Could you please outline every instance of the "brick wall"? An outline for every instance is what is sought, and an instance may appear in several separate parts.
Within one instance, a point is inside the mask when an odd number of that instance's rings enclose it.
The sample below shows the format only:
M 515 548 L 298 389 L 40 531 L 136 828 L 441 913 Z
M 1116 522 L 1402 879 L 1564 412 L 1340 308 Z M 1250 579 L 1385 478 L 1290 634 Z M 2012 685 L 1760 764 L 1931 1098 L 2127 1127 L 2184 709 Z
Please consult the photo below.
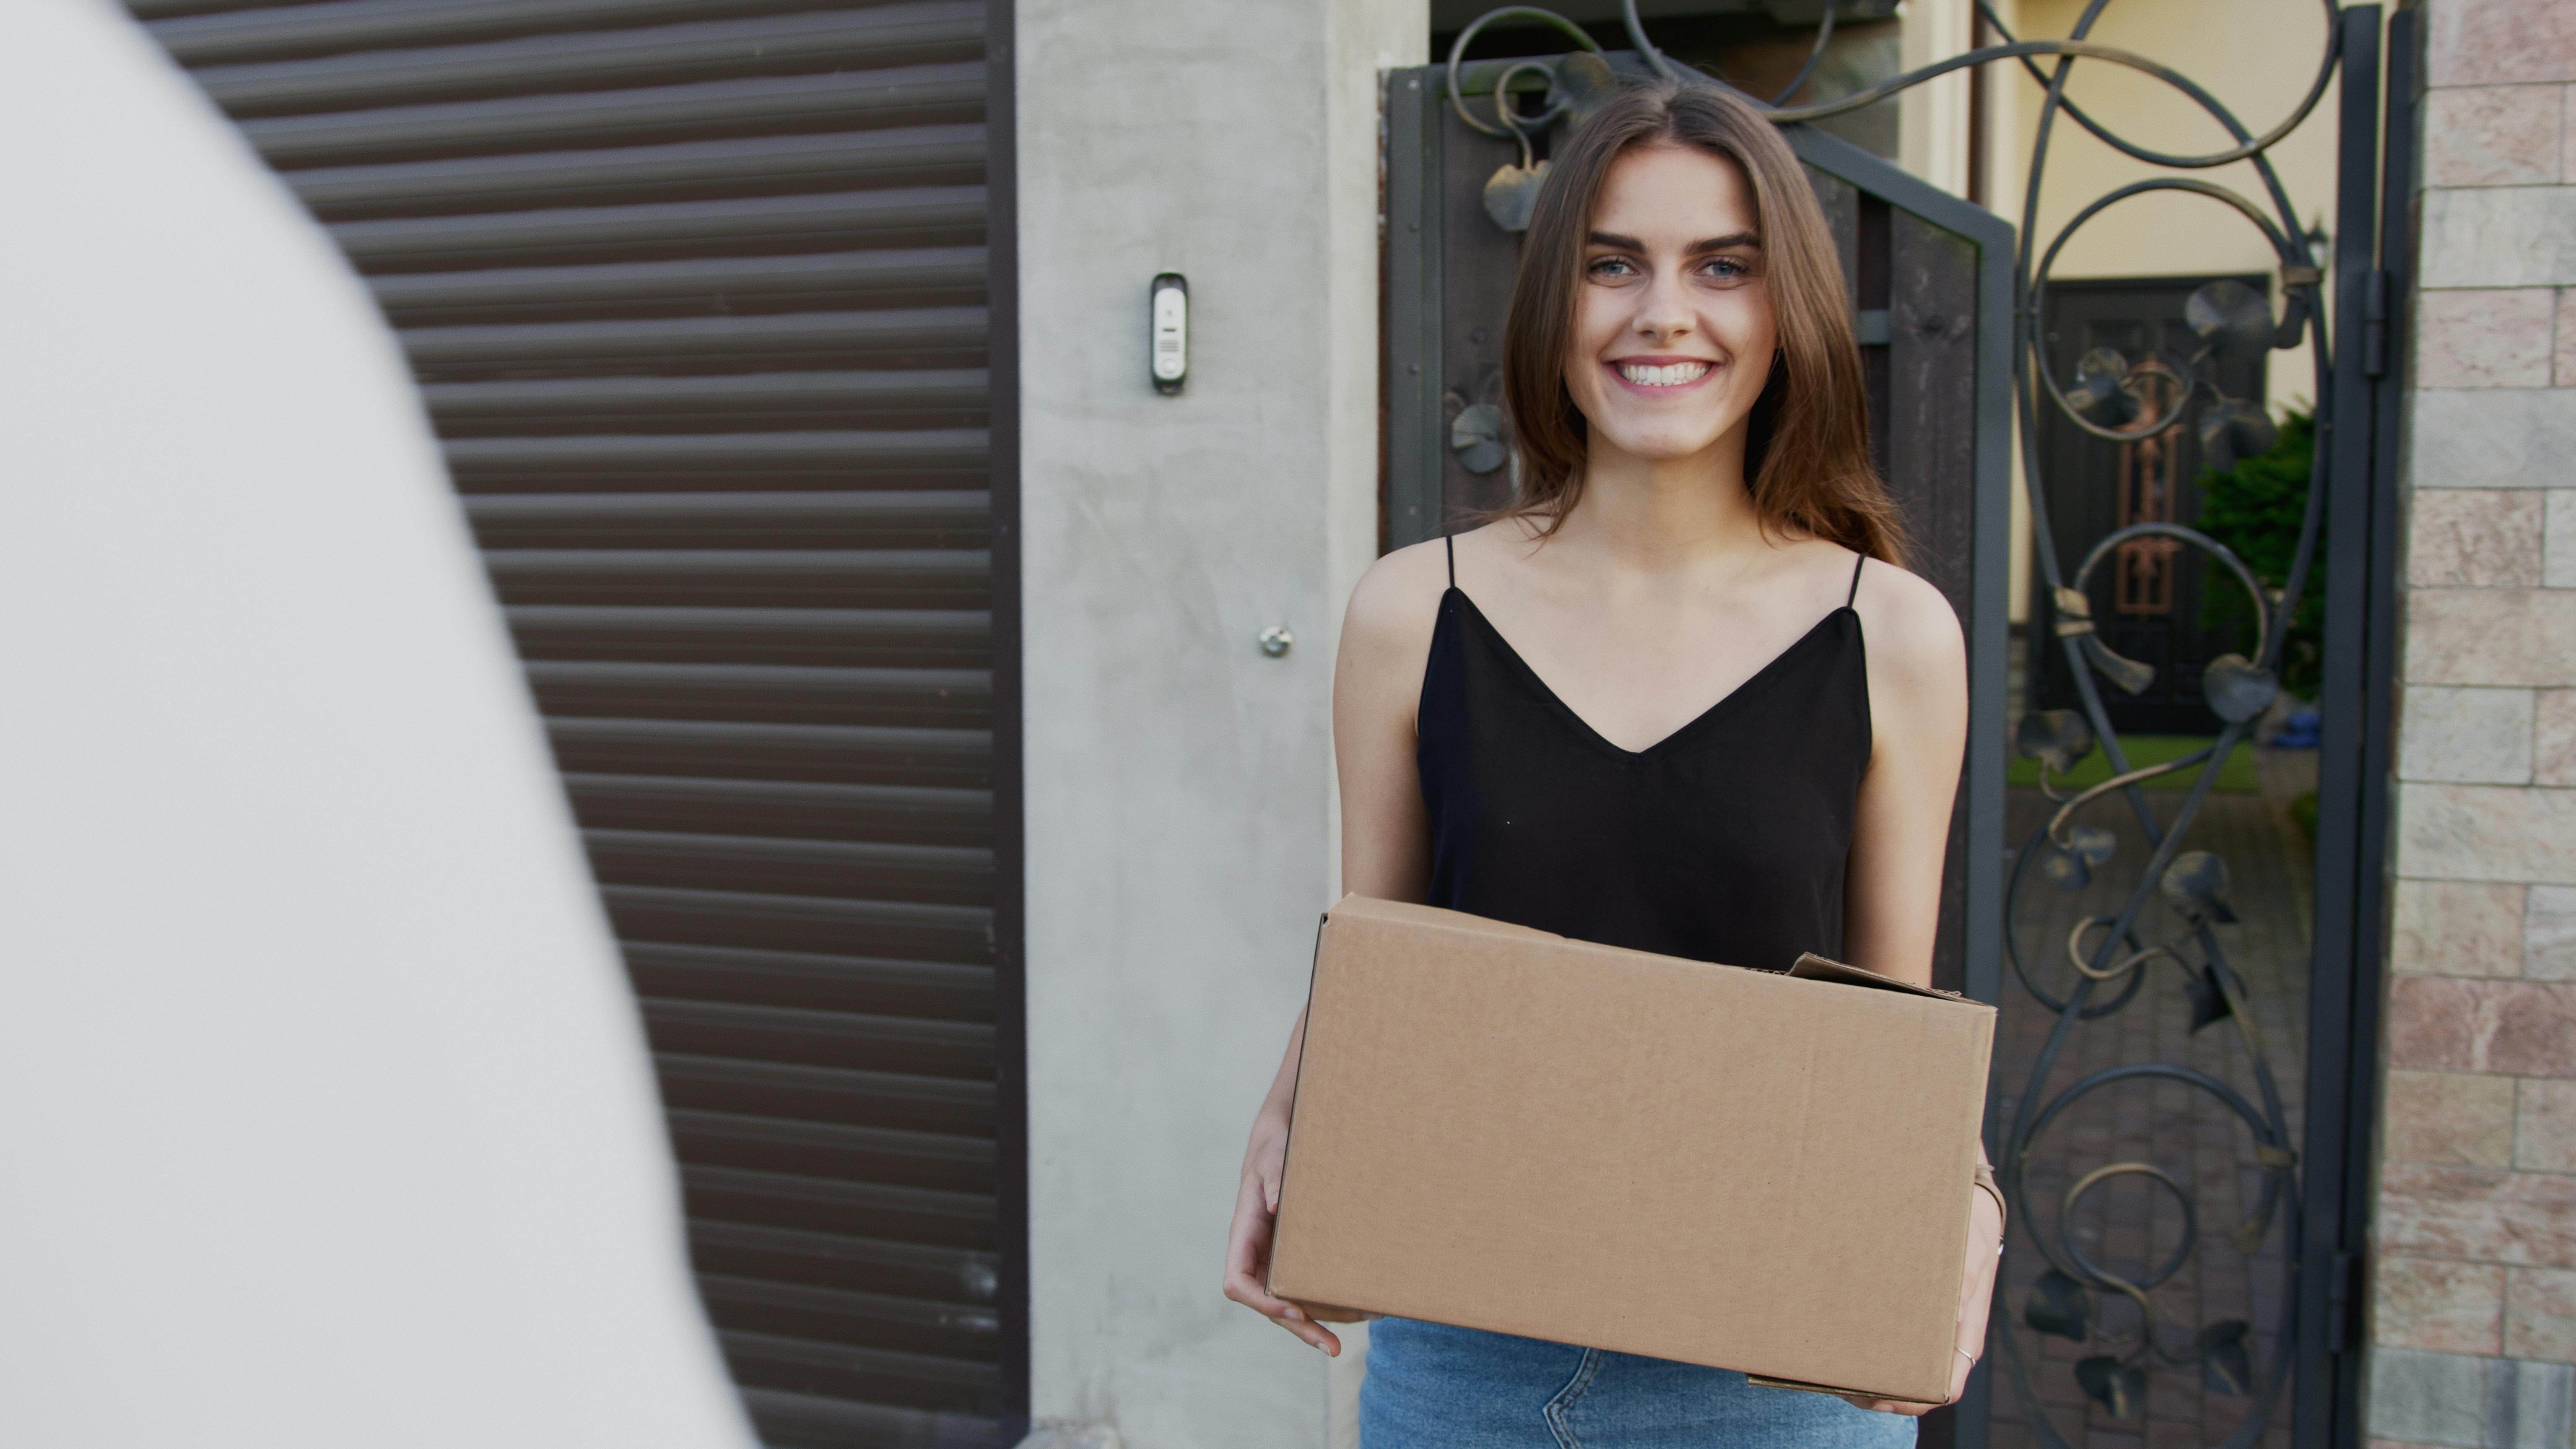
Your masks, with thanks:
M 2576 1407 L 2576 84 L 2576 0 L 2430 0 L 2421 279 L 2415 312 L 2400 708 L 2397 873 L 2375 1265 L 2370 1427 L 2376 1446 L 2426 1444 L 2485 1449 L 2569 1449 Z

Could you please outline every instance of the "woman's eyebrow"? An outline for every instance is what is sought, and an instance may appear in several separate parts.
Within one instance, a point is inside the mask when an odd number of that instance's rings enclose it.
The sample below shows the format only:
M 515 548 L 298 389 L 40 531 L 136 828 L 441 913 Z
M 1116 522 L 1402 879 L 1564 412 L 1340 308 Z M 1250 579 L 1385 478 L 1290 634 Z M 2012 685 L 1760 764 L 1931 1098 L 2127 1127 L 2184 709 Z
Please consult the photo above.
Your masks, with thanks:
M 1760 248 L 1761 244 L 1758 234 L 1751 232 L 1740 232 L 1696 241 L 1686 248 L 1684 254 L 1690 256 L 1740 247 Z M 1643 253 L 1648 248 L 1639 239 L 1623 234 L 1593 231 L 1586 235 L 1586 245 Z
M 1685 251 L 1686 257 L 1741 247 L 1760 249 L 1761 243 L 1758 235 L 1751 232 L 1739 232 L 1723 236 L 1703 239 L 1693 242 Z

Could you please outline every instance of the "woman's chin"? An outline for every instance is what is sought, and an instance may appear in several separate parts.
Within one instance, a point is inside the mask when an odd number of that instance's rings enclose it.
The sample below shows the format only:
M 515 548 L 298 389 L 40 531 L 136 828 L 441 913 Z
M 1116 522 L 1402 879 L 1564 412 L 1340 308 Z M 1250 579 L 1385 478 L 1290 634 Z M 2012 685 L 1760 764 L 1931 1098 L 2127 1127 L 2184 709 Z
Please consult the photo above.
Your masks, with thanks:
M 1593 435 L 1598 446 L 1606 443 L 1608 452 L 1648 464 L 1660 464 L 1685 460 L 1706 455 L 1719 440 L 1717 435 L 1702 429 L 1681 430 L 1654 428 L 1609 430 L 1596 428 Z

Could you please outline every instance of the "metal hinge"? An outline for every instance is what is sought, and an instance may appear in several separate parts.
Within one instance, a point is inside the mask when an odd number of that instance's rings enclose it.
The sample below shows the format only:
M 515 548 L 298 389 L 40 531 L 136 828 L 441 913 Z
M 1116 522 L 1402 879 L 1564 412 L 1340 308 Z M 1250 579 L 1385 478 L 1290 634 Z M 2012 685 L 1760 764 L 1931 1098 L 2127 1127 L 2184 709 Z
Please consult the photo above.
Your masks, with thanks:
M 2365 277 L 2363 356 L 2365 375 L 2374 378 L 2383 376 L 2387 369 L 2390 275 L 2386 270 L 2374 270 Z
M 2347 1354 L 2360 1351 L 2364 1316 L 2360 1307 L 2363 1297 L 2363 1256 L 2357 1253 L 2339 1252 L 2331 1256 L 2327 1287 L 2326 1346 L 2330 1353 Z

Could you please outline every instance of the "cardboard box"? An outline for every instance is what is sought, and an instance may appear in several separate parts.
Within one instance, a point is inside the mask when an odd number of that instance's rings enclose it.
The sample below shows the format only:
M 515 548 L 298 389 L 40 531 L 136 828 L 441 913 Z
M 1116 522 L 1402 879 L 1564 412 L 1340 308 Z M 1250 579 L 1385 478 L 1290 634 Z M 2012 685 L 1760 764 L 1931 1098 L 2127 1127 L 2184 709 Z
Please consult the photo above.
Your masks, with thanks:
M 1947 1399 L 1994 1008 L 1808 956 L 1789 976 L 1604 947 L 1432 907 L 1347 897 L 1326 916 L 1319 939 L 1270 1274 L 1270 1290 L 1283 1297 L 1733 1369 L 1766 1379 L 1923 1403 Z

